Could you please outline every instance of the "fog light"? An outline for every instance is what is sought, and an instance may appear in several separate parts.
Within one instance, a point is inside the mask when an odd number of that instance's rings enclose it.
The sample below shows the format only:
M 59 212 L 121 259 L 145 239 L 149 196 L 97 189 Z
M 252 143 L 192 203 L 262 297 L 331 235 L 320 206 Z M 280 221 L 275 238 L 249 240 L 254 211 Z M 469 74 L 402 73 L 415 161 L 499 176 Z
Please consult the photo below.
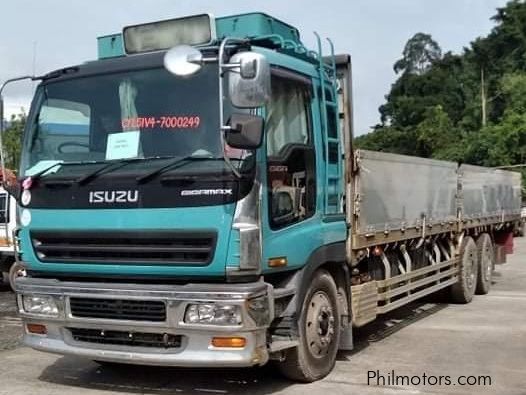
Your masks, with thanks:
M 23 295 L 22 299 L 23 301 L 23 309 L 26 313 L 31 314 L 40 315 L 51 316 L 58 317 L 58 308 L 55 302 L 51 296 L 43 295 Z
M 214 337 L 212 340 L 212 344 L 214 347 L 223 348 L 244 348 L 246 344 L 246 339 L 242 337 Z
M 189 304 L 186 309 L 184 322 L 192 324 L 227 325 L 240 325 L 242 322 L 240 306 L 236 305 L 231 305 L 211 303 L 201 304 Z
M 47 329 L 45 325 L 39 324 L 27 324 L 26 327 L 28 332 L 30 333 L 42 335 L 46 335 L 47 333 Z

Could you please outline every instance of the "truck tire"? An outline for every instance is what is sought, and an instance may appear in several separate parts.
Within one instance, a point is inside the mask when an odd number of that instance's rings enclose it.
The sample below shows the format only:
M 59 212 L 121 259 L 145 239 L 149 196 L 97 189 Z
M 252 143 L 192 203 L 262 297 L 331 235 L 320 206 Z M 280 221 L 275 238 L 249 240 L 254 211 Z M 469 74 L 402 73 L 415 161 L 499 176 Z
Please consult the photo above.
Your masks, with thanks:
M 9 275 L 9 282 L 12 290 L 15 291 L 15 284 L 16 278 L 21 277 L 25 277 L 26 275 L 26 267 L 22 264 L 18 262 L 14 262 L 11 266 L 10 268 Z
M 458 282 L 451 286 L 451 297 L 453 302 L 456 303 L 465 304 L 471 302 L 474 294 L 477 283 L 478 271 L 478 253 L 477 246 L 472 237 L 466 236 L 463 240 L 460 249 L 460 266 Z
M 285 377 L 300 382 L 311 382 L 321 379 L 330 373 L 335 364 L 340 335 L 340 316 L 338 308 L 338 296 L 336 284 L 330 274 L 324 270 L 318 270 L 314 274 L 304 298 L 298 324 L 299 338 L 299 345 L 295 348 L 288 350 L 283 361 L 278 362 L 278 368 Z
M 488 233 L 484 233 L 478 237 L 477 242 L 479 268 L 478 269 L 477 284 L 475 292 L 480 295 L 488 293 L 491 287 L 492 275 L 494 264 L 494 249 L 492 240 Z

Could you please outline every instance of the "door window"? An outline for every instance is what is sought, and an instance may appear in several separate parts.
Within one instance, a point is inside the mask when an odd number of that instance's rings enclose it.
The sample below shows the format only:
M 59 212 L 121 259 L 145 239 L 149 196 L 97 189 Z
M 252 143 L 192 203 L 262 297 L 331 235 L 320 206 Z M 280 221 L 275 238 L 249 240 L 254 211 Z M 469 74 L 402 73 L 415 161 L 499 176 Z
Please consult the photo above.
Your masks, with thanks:
M 267 117 L 266 122 L 268 179 L 269 215 L 271 228 L 278 229 L 312 216 L 315 210 L 315 154 L 312 142 L 311 119 L 310 115 L 311 101 L 311 86 L 301 82 L 280 77 L 273 76 L 272 83 L 272 97 L 267 109 Z

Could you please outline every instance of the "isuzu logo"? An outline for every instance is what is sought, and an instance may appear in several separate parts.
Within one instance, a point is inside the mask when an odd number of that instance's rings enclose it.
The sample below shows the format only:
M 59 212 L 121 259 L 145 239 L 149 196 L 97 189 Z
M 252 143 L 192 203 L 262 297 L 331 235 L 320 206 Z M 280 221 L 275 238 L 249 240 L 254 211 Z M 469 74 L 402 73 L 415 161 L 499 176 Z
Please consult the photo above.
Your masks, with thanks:
M 106 203 L 133 203 L 138 202 L 139 194 L 138 190 L 118 190 L 114 191 L 91 191 L 89 194 L 89 204 Z

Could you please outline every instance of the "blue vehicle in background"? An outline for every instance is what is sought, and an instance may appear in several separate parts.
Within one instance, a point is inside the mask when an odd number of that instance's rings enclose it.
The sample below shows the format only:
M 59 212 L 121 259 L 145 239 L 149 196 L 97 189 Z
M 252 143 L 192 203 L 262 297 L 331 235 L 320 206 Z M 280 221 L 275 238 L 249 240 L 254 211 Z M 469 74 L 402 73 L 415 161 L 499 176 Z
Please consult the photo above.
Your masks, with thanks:
M 488 293 L 494 264 L 511 251 L 509 237 L 520 222 L 520 177 L 513 173 L 420 158 L 353 150 L 352 138 L 351 56 L 334 54 L 330 40 L 328 56 L 323 56 L 321 39 L 315 52 L 304 47 L 298 29 L 263 13 L 252 13 L 218 18 L 205 14 L 127 27 L 120 33 L 98 38 L 99 59 L 42 75 L 27 120 L 18 181 L 8 187 L 19 203 L 19 225 L 16 231 L 16 259 L 27 268 L 27 276 L 16 280 L 17 300 L 24 327 L 24 344 L 43 351 L 80 356 L 103 362 L 195 367 L 242 367 L 266 364 L 271 359 L 288 378 L 305 382 L 321 379 L 332 370 L 338 349 L 352 349 L 352 328 L 364 325 L 382 314 L 431 293 L 448 287 L 455 302 L 468 303 L 475 293 Z

